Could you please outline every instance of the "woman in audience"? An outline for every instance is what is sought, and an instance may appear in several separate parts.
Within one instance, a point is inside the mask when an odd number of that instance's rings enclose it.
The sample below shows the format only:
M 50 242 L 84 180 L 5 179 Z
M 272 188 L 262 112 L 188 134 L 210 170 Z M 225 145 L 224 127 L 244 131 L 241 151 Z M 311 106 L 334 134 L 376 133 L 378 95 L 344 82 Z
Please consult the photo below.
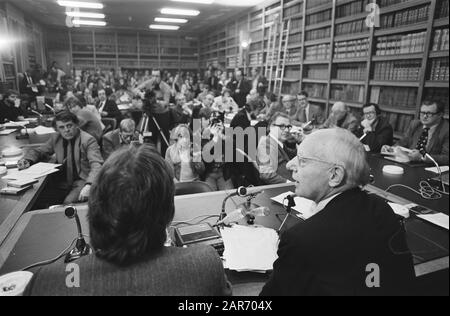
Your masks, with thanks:
M 222 92 L 222 95 L 214 99 L 214 103 L 212 107 L 213 111 L 222 112 L 237 112 L 238 110 L 238 106 L 234 100 L 231 96 L 231 92 L 230 90 L 225 88 Z
M 174 171 L 175 181 L 182 182 L 189 182 L 198 180 L 202 177 L 205 170 L 205 166 L 199 157 L 198 161 L 194 161 L 192 142 L 192 133 L 188 126 L 183 124 L 177 126 L 172 133 L 176 142 L 167 149 L 165 159 L 172 167 Z
M 153 149 L 147 146 L 131 147 L 113 154 L 104 165 L 92 187 L 89 203 L 88 217 L 91 244 L 95 254 L 82 257 L 75 263 L 79 266 L 80 287 L 70 287 L 66 286 L 67 272 L 63 259 L 36 272 L 26 291 L 28 295 L 107 296 L 123 295 L 132 296 L 218 296 L 231 294 L 230 288 L 225 276 L 222 263 L 216 251 L 210 246 L 197 246 L 185 248 L 165 247 L 165 243 L 168 238 L 167 229 L 172 221 L 175 211 L 173 174 L 164 159 Z

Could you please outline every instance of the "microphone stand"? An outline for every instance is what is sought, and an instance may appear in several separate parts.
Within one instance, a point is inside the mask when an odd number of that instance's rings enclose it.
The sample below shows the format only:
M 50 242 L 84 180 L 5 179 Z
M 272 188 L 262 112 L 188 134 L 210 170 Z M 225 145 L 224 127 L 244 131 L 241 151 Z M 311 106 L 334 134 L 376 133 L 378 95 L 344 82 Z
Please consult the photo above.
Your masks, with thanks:
M 75 208 L 73 207 L 68 207 L 65 211 L 65 215 L 69 218 L 75 218 L 76 224 L 77 226 L 78 236 L 75 247 L 66 255 L 65 259 L 65 263 L 69 263 L 77 260 L 82 257 L 91 254 L 91 248 L 86 242 L 82 233 L 81 223 L 80 222 L 79 217 Z
M 277 231 L 278 234 L 280 234 L 282 229 L 286 223 L 286 222 L 290 215 L 291 217 L 292 207 L 296 206 L 293 195 L 288 195 L 285 199 L 289 200 L 287 206 L 285 206 L 285 209 L 287 213 L 281 225 Z
M 441 168 L 440 167 L 438 163 L 436 161 L 429 153 L 425 153 L 425 155 L 424 156 L 433 162 L 433 163 L 436 167 L 438 171 L 440 184 L 441 184 L 442 192 L 445 193 L 446 193 L 445 185 L 444 185 Z

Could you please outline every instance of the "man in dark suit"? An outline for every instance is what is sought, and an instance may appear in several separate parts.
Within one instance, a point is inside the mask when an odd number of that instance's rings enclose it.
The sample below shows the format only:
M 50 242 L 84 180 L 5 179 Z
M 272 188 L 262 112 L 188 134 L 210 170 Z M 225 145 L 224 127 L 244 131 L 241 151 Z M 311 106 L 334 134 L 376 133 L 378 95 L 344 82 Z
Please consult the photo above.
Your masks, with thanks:
M 311 121 L 313 125 L 322 125 L 325 121 L 325 117 L 323 109 L 318 105 L 313 105 L 309 103 L 308 99 L 309 95 L 306 91 L 302 91 L 297 95 L 297 99 L 299 104 L 299 111 L 297 115 L 297 120 L 301 123 L 307 123 Z
M 427 153 L 440 165 L 449 165 L 449 123 L 443 119 L 445 107 L 443 103 L 439 101 L 430 101 L 426 100 L 422 104 L 420 112 L 420 120 L 416 120 L 412 121 L 404 136 L 396 145 L 408 148 L 412 150 L 408 155 L 409 160 L 415 162 L 432 162 L 424 155 Z M 384 147 L 384 150 L 390 150 L 390 147 Z
M 102 149 L 103 157 L 106 161 L 111 154 L 121 148 L 121 147 L 130 145 L 131 142 L 138 140 L 138 135 L 136 131 L 136 126 L 135 122 L 131 119 L 124 119 L 120 124 L 119 128 L 108 133 L 103 136 L 102 141 Z
M 98 96 L 99 100 L 96 105 L 97 108 L 101 116 L 107 118 L 112 118 L 116 119 L 116 123 L 119 124 L 121 120 L 122 116 L 120 111 L 115 101 L 110 98 L 113 92 L 112 89 L 108 88 L 106 89 L 102 89 L 98 91 Z
M 355 134 L 357 134 L 359 127 L 360 123 L 357 117 L 351 113 L 349 109 L 345 103 L 340 101 L 335 103 L 332 107 L 331 112 L 329 117 L 321 127 L 324 128 L 333 128 L 337 127 L 349 130 L 350 131 Z
M 24 115 L 22 110 L 20 107 L 16 107 L 16 103 L 18 95 L 17 91 L 11 90 L 10 90 L 5 93 L 4 98 L 3 100 L 0 100 L 0 124 L 3 124 L 6 120 L 11 121 L 16 121 L 20 119 L 24 119 Z
M 246 104 L 234 117 L 231 122 L 230 125 L 231 128 L 241 127 L 244 130 L 250 126 L 251 126 L 251 122 L 252 118 L 251 114 L 251 110 L 250 106 Z
M 78 126 L 78 118 L 72 113 L 65 111 L 57 114 L 54 120 L 54 127 L 58 133 L 53 135 L 45 144 L 37 148 L 27 151 L 23 159 L 18 162 L 19 169 L 27 169 L 33 164 L 44 161 L 55 154 L 57 163 L 62 165 L 62 172 L 59 176 L 57 183 L 52 183 L 55 187 L 54 189 L 65 193 L 64 204 L 68 204 L 87 201 L 89 195 L 91 186 L 103 163 L 103 161 L 97 141 L 89 134 L 80 130 Z
M 234 91 L 234 93 L 233 97 L 235 101 L 240 108 L 244 107 L 246 103 L 247 97 L 251 90 L 251 85 L 245 77 L 245 76 L 240 70 L 236 72 L 236 87 L 230 90 Z
M 113 154 L 100 171 L 99 175 L 93 185 L 90 199 L 88 216 L 90 239 L 94 254 L 83 257 L 76 262 L 79 268 L 80 287 L 68 287 L 66 283 L 67 275 L 65 262 L 61 260 L 36 272 L 26 290 L 24 295 L 41 296 L 58 295 L 73 296 L 219 296 L 232 294 L 226 279 L 222 262 L 215 249 L 209 246 L 197 246 L 185 248 L 172 247 L 168 238 L 167 228 L 172 221 L 175 213 L 173 172 L 161 155 L 149 146 L 132 146 Z
M 23 77 L 19 84 L 19 87 L 20 93 L 26 95 L 31 98 L 35 98 L 38 95 L 39 91 L 32 77 L 32 69 L 28 69 L 23 73 Z
M 293 170 L 293 177 L 296 182 L 296 195 L 315 201 L 311 210 L 304 210 L 312 216 L 282 233 L 278 251 L 278 258 L 274 264 L 273 273 L 260 294 L 266 296 L 283 295 L 404 295 L 411 289 L 415 274 L 412 257 L 407 245 L 404 230 L 399 220 L 390 207 L 382 198 L 370 195 L 359 188 L 369 182 L 369 167 L 365 158 L 365 151 L 359 139 L 344 129 L 330 129 L 317 131 L 307 136 L 300 146 L 298 156 L 291 161 L 286 168 Z
M 361 138 L 362 143 L 368 146 L 371 152 L 375 153 L 379 153 L 383 145 L 392 145 L 393 141 L 393 129 L 388 120 L 381 116 L 381 111 L 378 105 L 374 103 L 364 104 L 363 109 L 364 119 L 361 123 L 360 133 L 357 136 Z

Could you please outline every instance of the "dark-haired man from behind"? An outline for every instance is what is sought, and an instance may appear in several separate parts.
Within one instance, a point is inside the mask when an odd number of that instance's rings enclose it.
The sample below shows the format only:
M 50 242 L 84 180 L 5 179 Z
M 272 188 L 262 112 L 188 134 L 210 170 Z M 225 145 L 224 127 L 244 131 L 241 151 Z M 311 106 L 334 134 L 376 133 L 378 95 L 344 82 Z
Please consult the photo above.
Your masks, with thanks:
M 374 153 L 379 153 L 384 145 L 392 145 L 393 141 L 393 129 L 388 120 L 381 116 L 381 111 L 378 105 L 374 103 L 370 103 L 363 106 L 363 112 L 364 118 L 361 124 L 361 128 L 359 137 L 361 137 L 361 142 L 369 147 L 370 151 Z
M 54 127 L 57 131 L 46 143 L 39 147 L 28 150 L 18 164 L 19 169 L 27 169 L 33 164 L 44 161 L 48 161 L 49 157 L 56 155 L 56 163 L 63 165 L 60 173 L 55 176 L 54 181 L 49 181 L 54 187 L 49 188 L 47 195 L 52 198 L 64 196 L 64 204 L 68 204 L 86 201 L 88 199 L 91 185 L 102 165 L 103 161 L 97 141 L 89 134 L 80 130 L 77 117 L 72 113 L 65 111 L 57 114 L 54 120 Z M 63 201 L 54 201 L 53 199 L 52 203 L 60 203 Z
M 104 165 L 92 187 L 87 219 L 89 223 L 90 241 L 95 254 L 82 257 L 76 262 L 80 272 L 80 287 L 68 287 L 65 280 L 67 279 L 66 265 L 63 259 L 36 272 L 24 295 L 39 296 L 189 296 L 195 297 L 231 295 L 231 290 L 226 279 L 222 262 L 215 249 L 209 246 L 196 246 L 184 248 L 170 246 L 167 242 L 167 230 L 173 219 L 175 212 L 174 194 L 175 194 L 174 176 L 170 167 L 159 153 L 147 146 L 131 147 L 115 152 Z M 125 191 L 127 199 L 122 195 Z
M 449 123 L 444 120 L 444 111 L 445 107 L 443 103 L 439 101 L 431 101 L 427 100 L 422 103 L 420 111 L 420 120 L 416 120 L 412 121 L 404 136 L 396 145 L 412 149 L 412 152 L 408 153 L 408 158 L 413 162 L 432 162 L 424 155 L 427 153 L 440 165 L 449 165 Z

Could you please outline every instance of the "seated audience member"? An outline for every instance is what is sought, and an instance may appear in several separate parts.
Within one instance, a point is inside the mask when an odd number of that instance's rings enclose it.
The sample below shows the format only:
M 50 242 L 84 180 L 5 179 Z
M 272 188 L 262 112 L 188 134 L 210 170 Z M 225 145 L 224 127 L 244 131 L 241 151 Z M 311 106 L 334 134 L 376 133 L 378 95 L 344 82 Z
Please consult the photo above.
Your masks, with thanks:
M 293 95 L 285 95 L 282 97 L 282 101 L 281 105 L 276 105 L 275 103 L 274 107 L 269 110 L 269 114 L 268 117 L 273 117 L 278 112 L 284 113 L 288 115 L 291 121 L 291 124 L 298 126 L 302 125 L 302 124 L 299 120 L 299 109 L 297 105 L 297 98 Z
M 214 111 L 223 112 L 237 112 L 238 108 L 238 107 L 234 100 L 231 96 L 231 92 L 228 88 L 224 88 L 222 92 L 221 96 L 219 96 L 214 99 L 214 103 L 212 107 L 213 112 Z
M 190 182 L 198 180 L 202 177 L 205 170 L 205 167 L 202 161 L 196 162 L 193 161 L 192 133 L 187 125 L 179 125 L 174 129 L 173 134 L 176 142 L 167 149 L 165 158 L 174 171 L 175 180 L 179 182 Z
M 208 92 L 203 99 L 202 103 L 202 107 L 212 108 L 212 107 L 214 103 L 215 96 L 212 92 Z
M 79 99 L 75 97 L 71 97 L 66 100 L 64 104 L 64 107 L 77 116 L 79 123 L 78 127 L 84 131 L 88 133 L 96 139 L 99 144 L 103 134 L 103 126 L 100 120 L 89 110 L 85 109 Z
M 247 104 L 235 115 L 230 124 L 230 127 L 233 128 L 240 127 L 245 130 L 247 128 L 251 126 L 251 122 L 253 118 L 252 116 L 251 109 L 250 105 Z
M 251 84 L 246 78 L 244 73 L 240 70 L 236 71 L 236 81 L 232 81 L 234 82 L 230 88 L 231 91 L 234 91 L 233 97 L 237 105 L 241 108 L 245 106 L 247 100 L 246 98 L 249 93 L 250 93 L 251 89 Z
M 251 69 L 252 81 L 252 90 L 255 90 L 261 98 L 263 98 L 267 91 L 268 85 L 268 81 L 262 74 L 261 68 L 255 67 Z
M 337 127 L 341 128 L 346 129 L 355 134 L 356 134 L 360 124 L 358 119 L 351 113 L 345 103 L 340 101 L 335 103 L 332 107 L 331 112 L 329 117 L 323 125 L 322 128 L 333 128 Z
M 138 135 L 136 131 L 136 126 L 135 122 L 131 119 L 124 119 L 120 124 L 119 128 L 104 135 L 102 139 L 102 148 L 103 156 L 105 160 L 115 151 L 124 146 L 130 145 L 132 141 L 138 141 Z
M 284 142 L 287 138 L 287 136 L 291 127 L 289 115 L 283 113 L 278 113 L 273 118 L 273 120 L 270 126 L 270 131 L 268 136 L 262 136 L 258 144 L 257 157 L 257 162 L 259 166 L 260 176 L 261 180 L 266 184 L 273 184 L 286 183 L 288 179 L 292 181 L 291 172 L 285 168 L 290 159 L 284 148 Z
M 256 90 L 251 90 L 249 94 L 247 96 L 247 103 L 250 107 L 252 115 L 252 117 L 258 117 L 261 111 L 265 108 L 264 97 L 259 95 Z
M 80 271 L 80 287 L 67 287 L 65 281 L 67 277 L 66 264 L 61 260 L 37 271 L 24 294 L 34 296 L 54 295 L 75 296 L 213 296 L 231 295 L 231 290 L 225 276 L 222 262 L 215 250 L 208 246 L 197 246 L 185 248 L 166 247 L 167 230 L 174 216 L 174 195 L 175 189 L 172 172 L 160 154 L 147 146 L 133 147 L 115 152 L 101 169 L 98 177 L 92 188 L 91 197 L 89 201 L 88 219 L 91 244 L 95 252 L 76 261 Z M 127 198 L 123 197 L 123 192 L 127 192 Z
M 271 117 L 269 117 L 269 113 L 272 106 L 277 104 L 277 97 L 274 93 L 270 92 L 266 92 L 263 99 L 265 106 L 259 113 L 257 117 L 258 120 L 263 120 L 270 121 Z M 275 113 L 276 112 L 272 113 L 275 114 Z
M 410 161 L 419 161 L 430 162 L 429 158 L 424 155 L 427 153 L 440 165 L 449 165 L 449 123 L 443 118 L 445 106 L 441 101 L 431 101 L 427 100 L 422 103 L 420 111 L 420 120 L 416 120 L 412 121 L 403 138 L 398 141 L 396 145 L 412 149 L 412 152 L 407 154 Z M 383 149 L 390 149 L 386 145 Z
M 299 108 L 298 121 L 301 123 L 307 123 L 311 121 L 313 122 L 313 125 L 320 125 L 324 123 L 325 119 L 324 113 L 321 107 L 317 105 L 313 105 L 309 103 L 308 98 L 308 93 L 305 91 L 301 91 L 297 96 L 299 104 Z
M 365 150 L 359 140 L 348 131 L 341 129 L 329 129 L 315 132 L 307 136 L 300 146 L 298 156 L 288 163 L 287 168 L 293 170 L 293 177 L 296 181 L 296 195 L 314 201 L 315 205 L 310 211 L 313 215 L 307 220 L 299 223 L 282 233 L 278 250 L 278 258 L 274 264 L 273 273 L 261 292 L 262 296 L 287 295 L 303 296 L 312 295 L 405 295 L 411 288 L 415 275 L 412 257 L 407 245 L 404 230 L 399 220 L 390 207 L 382 198 L 368 194 L 359 188 L 369 182 L 369 167 L 365 158 Z M 374 287 L 367 284 L 371 267 L 381 273 L 379 283 Z
M 358 136 L 362 138 L 362 143 L 368 146 L 371 152 L 378 153 L 381 151 L 382 146 L 387 145 L 391 145 L 393 142 L 393 129 L 388 120 L 381 116 L 381 111 L 378 105 L 373 103 L 370 103 L 363 106 L 363 111 L 364 119 L 361 123 L 361 132 Z
M 55 154 L 57 163 L 62 165 L 62 171 L 59 175 L 57 181 L 48 181 L 54 186 L 49 189 L 47 193 L 51 191 L 57 192 L 56 196 L 65 195 L 64 204 L 83 202 L 88 199 L 91 186 L 103 162 L 98 143 L 92 136 L 85 132 L 80 130 L 78 123 L 78 119 L 74 114 L 67 111 L 64 111 L 57 114 L 54 120 L 54 127 L 57 132 L 43 145 L 37 148 L 31 148 L 25 154 L 23 159 L 18 162 L 19 169 L 27 169 L 33 164 L 44 161 Z
M 190 106 L 191 105 L 192 107 L 192 103 L 187 103 L 186 97 L 185 95 L 181 93 L 177 93 L 175 98 L 175 102 L 176 102 L 175 106 L 172 106 L 171 109 L 173 115 L 173 119 L 175 124 L 189 124 L 192 114 L 192 110 Z
M 122 117 L 121 113 L 115 101 L 110 98 L 113 93 L 112 89 L 108 88 L 106 89 L 102 89 L 98 91 L 98 96 L 99 100 L 96 105 L 97 108 L 101 116 L 103 117 L 116 119 L 116 123 L 119 124 Z
M 16 101 L 18 97 L 18 93 L 14 90 L 10 90 L 5 93 L 3 100 L 0 101 L 0 124 L 4 123 L 6 120 L 10 121 L 14 121 L 23 120 L 24 118 L 24 114 L 21 108 L 15 106 Z

